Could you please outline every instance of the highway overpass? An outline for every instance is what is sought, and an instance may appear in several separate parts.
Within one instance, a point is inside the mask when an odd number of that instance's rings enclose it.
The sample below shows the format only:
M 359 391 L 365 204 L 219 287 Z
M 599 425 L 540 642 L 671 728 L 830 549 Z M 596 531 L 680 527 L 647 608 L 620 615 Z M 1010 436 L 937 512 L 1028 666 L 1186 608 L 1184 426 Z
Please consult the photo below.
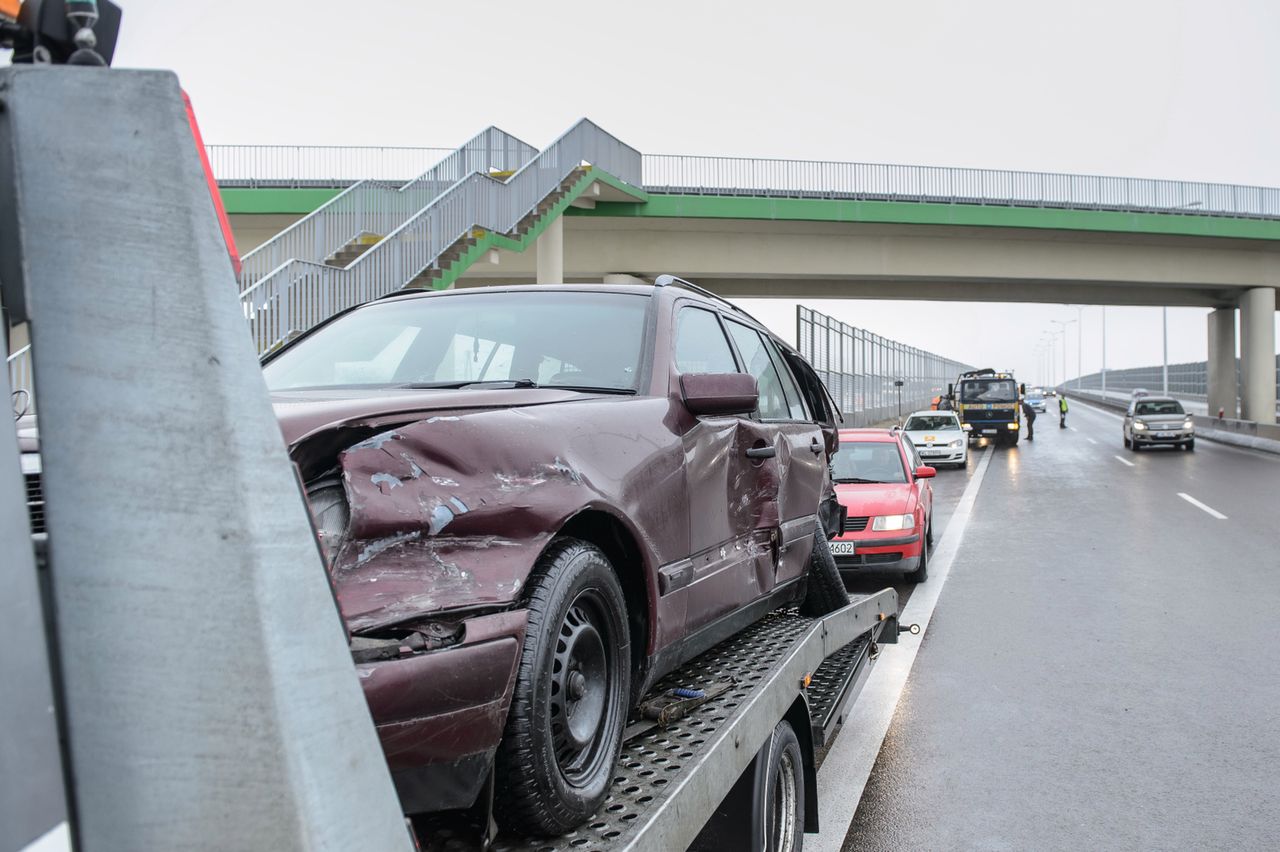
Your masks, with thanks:
M 1275 417 L 1275 290 L 1280 284 L 1280 189 L 1107 177 L 847 163 L 634 154 L 635 171 L 622 180 L 597 168 L 559 201 L 563 208 L 523 239 L 480 238 L 462 263 L 431 280 L 429 286 L 472 286 L 498 282 L 585 281 L 676 272 L 728 297 L 857 298 L 1205 307 L 1214 309 L 1209 318 L 1211 399 L 1231 412 L 1237 409 L 1228 374 L 1237 347 L 1235 313 L 1240 311 L 1240 352 L 1243 368 L 1242 417 L 1267 422 Z M 340 203 L 357 176 L 399 177 L 439 156 L 443 149 L 402 149 L 327 149 L 209 146 L 240 251 L 245 254 L 317 209 Z M 519 162 L 521 143 L 503 135 L 507 158 Z M 513 170 L 493 169 L 499 180 Z

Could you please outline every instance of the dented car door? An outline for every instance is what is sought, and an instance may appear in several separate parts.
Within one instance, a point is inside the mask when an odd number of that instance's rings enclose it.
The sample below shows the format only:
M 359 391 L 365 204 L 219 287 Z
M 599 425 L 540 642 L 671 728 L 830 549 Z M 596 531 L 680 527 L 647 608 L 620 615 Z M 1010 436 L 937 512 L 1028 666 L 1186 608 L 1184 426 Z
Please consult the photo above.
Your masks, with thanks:
M 690 522 L 686 631 L 692 633 L 772 590 L 774 583 L 774 546 L 779 520 L 777 499 L 779 486 L 776 460 L 759 451 L 774 449 L 773 430 L 740 416 L 706 416 L 696 419 L 683 436 Z M 678 308 L 675 323 L 675 366 L 677 373 L 727 373 L 740 371 L 717 314 L 702 308 L 685 306 Z
M 726 316 L 726 325 L 739 357 L 747 372 L 756 378 L 760 398 L 752 423 L 775 450 L 775 455 L 767 460 L 774 485 L 772 513 L 775 584 L 781 584 L 801 577 L 807 568 L 826 476 L 826 447 L 820 427 L 811 419 L 796 384 L 776 348 L 759 330 Z

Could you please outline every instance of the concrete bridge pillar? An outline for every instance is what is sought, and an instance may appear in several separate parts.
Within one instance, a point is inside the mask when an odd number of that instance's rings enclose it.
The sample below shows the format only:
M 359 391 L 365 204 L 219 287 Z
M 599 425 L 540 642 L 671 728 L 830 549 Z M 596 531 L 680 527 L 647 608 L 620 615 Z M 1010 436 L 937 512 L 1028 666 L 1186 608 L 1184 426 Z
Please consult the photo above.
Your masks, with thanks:
M 1207 407 L 1210 416 L 1215 416 L 1220 409 L 1229 419 L 1237 416 L 1236 335 L 1235 308 L 1220 308 L 1211 312 L 1208 317 Z
M 556 284 L 564 282 L 564 239 L 563 216 L 556 216 L 536 239 L 536 284 Z
M 1265 287 L 1247 290 L 1241 298 L 1241 366 L 1242 377 L 1241 418 L 1271 425 L 1276 422 L 1276 350 L 1275 327 L 1276 296 L 1274 288 Z

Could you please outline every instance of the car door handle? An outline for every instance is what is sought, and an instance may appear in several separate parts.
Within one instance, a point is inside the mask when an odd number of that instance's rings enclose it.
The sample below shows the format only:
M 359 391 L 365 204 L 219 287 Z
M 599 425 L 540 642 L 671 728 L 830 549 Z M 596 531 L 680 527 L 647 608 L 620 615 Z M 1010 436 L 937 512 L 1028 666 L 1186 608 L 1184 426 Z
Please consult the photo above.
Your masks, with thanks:
M 748 448 L 746 451 L 746 457 L 753 459 L 764 459 L 776 457 L 776 449 L 770 446 Z
M 820 455 L 823 449 L 823 445 L 816 437 L 812 439 L 809 449 L 816 455 Z

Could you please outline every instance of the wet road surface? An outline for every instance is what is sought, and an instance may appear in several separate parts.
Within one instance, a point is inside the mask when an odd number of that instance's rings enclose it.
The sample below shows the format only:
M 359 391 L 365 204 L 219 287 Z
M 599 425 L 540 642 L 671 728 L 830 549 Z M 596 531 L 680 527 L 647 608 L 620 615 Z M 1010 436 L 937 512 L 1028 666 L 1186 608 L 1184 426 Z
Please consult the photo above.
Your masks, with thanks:
M 844 849 L 1275 849 L 1280 843 L 1280 638 L 1280 458 L 1200 441 L 1195 452 L 1162 449 L 1132 453 L 1121 446 L 1119 417 L 1073 402 L 1069 430 L 1059 430 L 1054 418 L 1040 418 L 1036 441 L 994 452 L 961 544 L 845 841 Z M 941 471 L 935 483 L 936 531 L 964 488 L 965 472 Z

